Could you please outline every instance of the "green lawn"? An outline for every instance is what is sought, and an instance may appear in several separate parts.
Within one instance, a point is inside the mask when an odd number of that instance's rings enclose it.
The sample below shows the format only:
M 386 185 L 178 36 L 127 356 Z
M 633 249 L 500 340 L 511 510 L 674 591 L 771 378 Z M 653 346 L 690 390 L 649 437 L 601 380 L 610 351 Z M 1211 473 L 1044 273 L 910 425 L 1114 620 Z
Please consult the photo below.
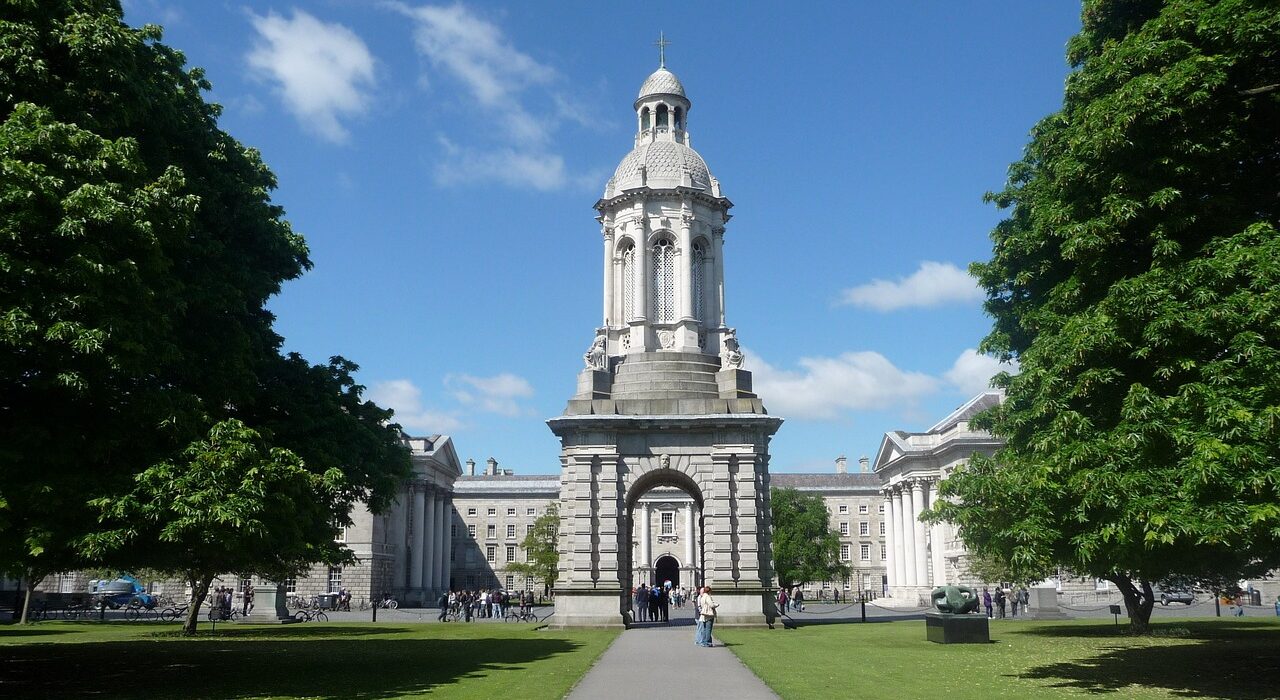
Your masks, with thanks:
M 806 626 L 795 629 L 716 629 L 716 636 L 783 698 L 816 698 L 988 700 L 992 698 L 1056 698 L 1094 696 L 1125 698 L 1227 698 L 1234 700 L 1280 697 L 1280 619 L 1235 618 L 1157 624 L 1157 637 L 1131 637 L 1118 634 L 1113 624 L 1087 620 L 1058 623 L 993 622 L 991 645 L 943 645 L 926 642 L 923 621 Z
M 202 620 L 200 637 L 185 640 L 176 634 L 177 625 L 47 622 L 28 627 L 0 626 L 0 697 L 249 698 L 400 698 L 436 695 L 452 698 L 561 698 L 590 667 L 618 633 L 604 630 L 560 631 L 534 629 L 532 625 L 484 624 L 307 623 L 283 626 L 222 625 L 214 634 Z

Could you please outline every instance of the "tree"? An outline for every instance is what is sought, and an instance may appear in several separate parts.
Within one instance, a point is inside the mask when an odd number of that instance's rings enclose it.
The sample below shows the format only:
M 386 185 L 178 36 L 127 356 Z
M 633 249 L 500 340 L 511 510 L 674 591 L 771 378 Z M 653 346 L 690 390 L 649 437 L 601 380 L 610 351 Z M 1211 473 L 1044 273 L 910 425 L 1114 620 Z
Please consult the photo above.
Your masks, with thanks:
M 988 294 L 986 309 L 995 321 L 981 348 L 1005 360 L 1018 359 L 1021 373 L 997 378 L 1008 398 L 980 421 L 1007 444 L 990 459 L 976 459 L 942 483 L 944 497 L 930 518 L 954 521 L 971 551 L 1001 560 L 1029 579 L 1059 566 L 1111 581 L 1122 592 L 1132 628 L 1147 630 L 1153 603 L 1152 583 L 1173 575 L 1204 580 L 1253 576 L 1280 564 L 1280 199 L 1280 7 L 1264 0 L 1086 0 L 1081 31 L 1067 46 L 1072 67 L 1062 109 L 1037 124 L 1023 158 L 1012 166 L 1005 190 L 987 197 L 1010 214 L 993 230 L 994 257 L 971 268 Z
M 794 489 L 773 489 L 771 493 L 772 509 L 774 567 L 780 586 L 788 587 L 812 581 L 842 580 L 849 575 L 849 567 L 841 563 L 839 536 L 829 528 L 830 514 L 820 496 L 803 494 Z
M 30 587 L 51 572 L 89 565 L 130 568 L 133 562 L 93 562 L 75 545 L 97 526 L 98 513 L 88 502 L 131 490 L 137 474 L 172 459 L 221 420 L 240 416 L 273 445 L 292 448 L 317 475 L 340 464 L 346 490 L 328 501 L 336 517 L 356 497 L 384 505 L 409 462 L 386 412 L 360 399 L 360 388 L 349 379 L 354 366 L 339 358 L 325 367 L 282 355 L 266 300 L 310 266 L 307 248 L 269 197 L 277 181 L 256 152 L 217 128 L 219 109 L 202 98 L 209 85 L 200 69 L 186 69 L 182 54 L 160 43 L 159 27 L 128 28 L 114 0 L 17 0 L 7 3 L 0 29 L 0 259 L 0 570 L 21 572 Z
M 559 555 L 559 531 L 560 519 L 557 502 L 552 501 L 545 513 L 537 518 L 521 544 L 526 554 L 526 561 L 510 564 L 507 570 L 523 575 L 527 582 L 533 580 L 542 580 L 545 596 L 558 575 Z
M 280 580 L 303 571 L 312 562 L 320 561 L 335 565 L 355 561 L 351 551 L 335 541 L 338 527 L 328 517 L 332 495 L 346 488 L 341 470 L 331 469 L 321 476 L 305 468 L 300 458 L 288 450 L 267 447 L 259 434 L 232 418 L 212 426 L 207 437 L 192 444 L 174 462 L 162 462 L 137 475 L 133 490 L 119 496 L 96 499 L 91 505 L 101 510 L 104 529 L 86 536 L 85 549 L 92 556 L 110 558 L 124 551 L 129 559 L 160 571 L 180 573 L 194 591 L 182 631 L 194 635 L 200 609 L 216 576 L 226 572 L 245 572 Z

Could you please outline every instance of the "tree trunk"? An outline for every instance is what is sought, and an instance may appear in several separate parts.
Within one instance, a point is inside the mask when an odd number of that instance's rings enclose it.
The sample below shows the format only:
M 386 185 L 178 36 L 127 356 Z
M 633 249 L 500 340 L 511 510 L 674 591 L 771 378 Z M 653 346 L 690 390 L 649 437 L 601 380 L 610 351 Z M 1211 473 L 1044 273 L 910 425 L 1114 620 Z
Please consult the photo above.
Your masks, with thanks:
M 1129 575 L 1117 574 L 1107 579 L 1116 585 L 1123 595 L 1124 602 L 1130 623 L 1130 632 L 1137 634 L 1146 634 L 1150 632 L 1150 620 L 1154 604 L 1154 593 L 1149 582 L 1140 578 L 1136 583 Z
M 25 594 L 21 613 L 20 624 L 24 625 L 28 624 L 28 617 L 31 603 L 36 583 L 34 578 L 29 572 L 25 577 Z
M 185 636 L 193 636 L 196 632 L 199 614 L 202 605 L 206 598 L 213 579 L 212 575 L 200 577 L 188 576 L 188 582 L 192 588 L 192 598 L 183 624 L 182 631 Z

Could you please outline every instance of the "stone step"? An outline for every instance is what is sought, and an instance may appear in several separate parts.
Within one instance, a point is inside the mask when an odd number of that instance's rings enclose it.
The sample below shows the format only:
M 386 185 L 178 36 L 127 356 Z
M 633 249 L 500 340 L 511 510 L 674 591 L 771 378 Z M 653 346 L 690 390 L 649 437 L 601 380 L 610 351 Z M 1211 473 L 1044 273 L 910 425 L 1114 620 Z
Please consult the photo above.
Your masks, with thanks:
M 714 374 L 706 372 L 680 371 L 643 371 L 639 372 L 620 373 L 614 376 L 614 383 L 627 382 L 641 382 L 659 380 L 672 380 L 716 383 L 716 378 Z

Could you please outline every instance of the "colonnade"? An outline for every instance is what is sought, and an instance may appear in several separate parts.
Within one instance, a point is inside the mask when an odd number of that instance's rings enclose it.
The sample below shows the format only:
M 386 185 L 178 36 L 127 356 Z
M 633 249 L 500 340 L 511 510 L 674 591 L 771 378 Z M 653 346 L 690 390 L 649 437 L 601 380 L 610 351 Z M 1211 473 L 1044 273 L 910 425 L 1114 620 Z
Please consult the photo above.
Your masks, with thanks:
M 652 530 L 651 513 L 656 510 L 651 502 L 640 502 L 635 505 L 636 520 L 640 538 L 640 551 L 633 568 L 633 577 L 635 584 L 650 583 L 654 562 L 652 542 Z M 683 531 L 678 535 L 683 545 L 683 555 L 680 570 L 691 576 L 697 569 L 697 533 L 695 529 L 694 503 L 681 503 L 679 509 L 682 513 Z M 682 581 L 682 585 L 693 585 L 694 581 L 691 577 L 688 581 Z
M 944 526 L 940 524 L 930 525 L 920 521 L 920 516 L 936 501 L 938 480 L 931 478 L 918 478 L 900 481 L 881 491 L 886 519 L 886 570 L 889 587 L 931 587 L 946 584 L 944 552 Z
M 407 531 L 409 538 L 410 559 L 409 564 L 409 587 L 411 591 L 420 591 L 425 599 L 449 588 L 451 569 L 449 552 L 452 540 L 450 530 L 452 522 L 452 499 L 449 491 L 428 483 L 416 483 L 411 485 L 413 506 L 407 510 Z

